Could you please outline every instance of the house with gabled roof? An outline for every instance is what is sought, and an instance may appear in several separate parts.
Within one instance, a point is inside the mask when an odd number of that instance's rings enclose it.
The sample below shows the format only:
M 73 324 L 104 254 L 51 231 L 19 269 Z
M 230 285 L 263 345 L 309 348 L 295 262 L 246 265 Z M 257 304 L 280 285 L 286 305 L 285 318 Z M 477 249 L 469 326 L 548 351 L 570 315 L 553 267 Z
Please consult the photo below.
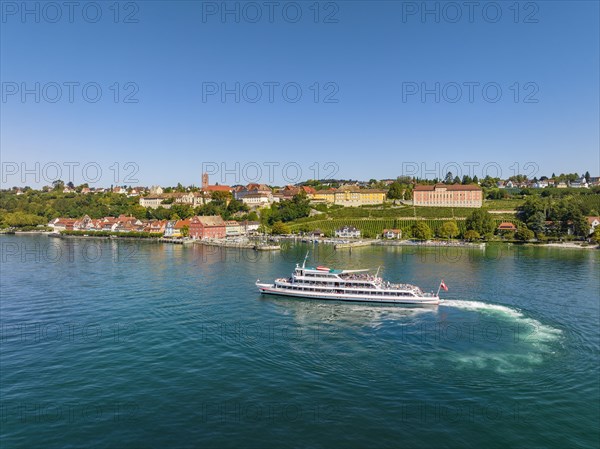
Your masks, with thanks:
M 497 226 L 497 231 L 502 232 L 515 232 L 517 231 L 517 227 L 511 222 L 502 222 Z
M 361 236 L 361 231 L 355 227 L 351 226 L 344 226 L 340 228 L 335 230 L 335 237 L 342 238 L 360 238 Z
M 589 235 L 593 234 L 598 226 L 600 226 L 600 216 L 588 216 L 587 219 L 588 224 L 590 227 L 588 233 Z
M 70 231 L 74 230 L 74 226 L 77 220 L 69 218 L 56 218 L 49 222 L 48 226 L 52 228 L 54 232 L 66 231 Z
M 168 220 L 165 226 L 164 237 L 173 238 L 180 238 L 184 236 L 184 228 L 188 227 L 188 232 L 190 227 L 191 219 L 182 219 L 178 220 Z
M 216 215 L 214 216 L 195 216 L 190 221 L 189 230 L 189 234 L 192 239 L 209 239 L 226 238 L 226 225 L 222 217 Z
M 153 220 L 149 222 L 148 232 L 155 233 L 159 233 L 164 234 L 166 228 L 167 220 Z
M 382 237 L 386 239 L 401 239 L 402 237 L 402 230 L 400 229 L 384 229 L 382 233 Z

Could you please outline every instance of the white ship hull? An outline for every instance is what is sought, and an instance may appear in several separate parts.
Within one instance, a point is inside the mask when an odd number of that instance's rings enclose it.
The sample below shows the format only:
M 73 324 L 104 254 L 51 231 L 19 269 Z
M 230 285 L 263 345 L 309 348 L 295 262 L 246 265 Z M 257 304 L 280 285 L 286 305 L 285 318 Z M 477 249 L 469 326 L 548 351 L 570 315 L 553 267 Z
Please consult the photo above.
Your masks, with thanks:
M 278 287 L 273 284 L 265 284 L 256 282 L 256 284 L 262 294 L 275 295 L 308 299 L 360 302 L 376 303 L 395 304 L 428 305 L 437 305 L 441 302 L 438 296 L 422 296 L 405 297 L 378 295 L 369 295 L 355 294 L 347 292 L 343 293 L 331 293 L 319 291 L 315 292 L 309 291 L 295 291 Z

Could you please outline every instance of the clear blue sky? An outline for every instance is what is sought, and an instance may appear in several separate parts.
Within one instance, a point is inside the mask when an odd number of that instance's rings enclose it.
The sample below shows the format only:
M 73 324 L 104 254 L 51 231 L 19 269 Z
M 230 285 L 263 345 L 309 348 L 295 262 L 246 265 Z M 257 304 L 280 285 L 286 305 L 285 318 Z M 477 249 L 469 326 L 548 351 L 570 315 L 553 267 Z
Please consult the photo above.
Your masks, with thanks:
M 482 2 L 472 11 L 459 3 L 429 2 L 427 7 L 440 13 L 422 16 L 422 2 L 362 1 L 320 2 L 316 24 L 314 1 L 296 3 L 282 13 L 283 2 L 275 5 L 272 23 L 265 3 L 224 2 L 229 9 L 240 8 L 239 23 L 233 13 L 222 17 L 222 2 L 178 2 L 142 1 L 121 3 L 116 24 L 113 2 L 98 2 L 102 16 L 94 24 L 95 8 L 57 11 L 43 2 L 28 2 L 34 13 L 23 15 L 22 2 L 2 2 L 1 45 L 1 146 L 6 186 L 21 185 L 21 163 L 31 170 L 40 162 L 41 182 L 27 174 L 25 185 L 44 185 L 53 175 L 53 161 L 63 167 L 63 180 L 69 179 L 65 162 L 76 162 L 73 182 L 83 183 L 82 165 L 93 161 L 104 171 L 97 185 L 111 185 L 115 176 L 113 162 L 120 164 L 119 184 L 199 184 L 202 162 L 225 163 L 230 170 L 253 161 L 264 168 L 260 181 L 281 184 L 296 177 L 294 166 L 283 174 L 282 165 L 295 161 L 302 170 L 302 178 L 313 178 L 315 161 L 320 164 L 322 176 L 329 172 L 326 162 L 335 162 L 340 169 L 334 176 L 355 179 L 387 178 L 409 173 L 431 177 L 456 162 L 463 174 L 475 163 L 474 173 L 481 177 L 485 163 L 501 168 L 504 178 L 518 170 L 538 176 L 564 172 L 600 174 L 599 109 L 599 3 L 595 1 L 569 2 L 550 1 L 521 2 L 517 11 L 513 2 L 499 2 L 501 17 L 495 21 L 498 10 Z M 303 91 L 298 102 L 285 101 L 281 85 L 295 82 Z M 82 85 L 96 82 L 103 95 L 95 104 L 84 99 Z M 231 90 L 240 82 L 240 101 L 209 92 L 223 83 Z M 126 162 L 137 163 L 136 182 L 128 182 Z M 210 181 L 235 184 L 235 177 L 219 172 Z M 33 89 L 40 82 L 39 104 L 32 93 L 22 97 L 22 87 Z M 421 88 L 434 89 L 439 82 L 439 103 L 433 93 L 421 97 Z M 256 172 L 250 166 L 238 181 L 250 181 Z M 279 163 L 270 181 L 265 162 Z M 270 103 L 268 82 L 280 83 Z M 123 102 L 135 87 L 137 103 Z M 75 82 L 72 103 L 65 82 Z M 502 98 L 492 103 L 497 85 L 502 89 Z M 62 98 L 54 103 L 56 85 L 61 86 Z M 255 103 L 256 84 L 261 85 L 262 97 Z M 473 102 L 469 101 L 468 83 L 473 81 Z M 115 82 L 119 83 L 119 102 L 114 101 Z M 87 92 L 89 101 L 96 95 L 92 85 Z M 259 4 L 261 19 L 252 24 Z M 319 83 L 319 100 L 315 102 L 315 83 Z M 290 101 L 296 95 L 293 86 L 287 92 Z M 455 102 L 458 84 L 463 96 Z M 138 23 L 123 23 L 128 15 Z M 481 86 L 491 83 L 484 97 Z M 303 16 L 293 24 L 297 9 Z M 328 94 L 337 104 L 323 101 Z

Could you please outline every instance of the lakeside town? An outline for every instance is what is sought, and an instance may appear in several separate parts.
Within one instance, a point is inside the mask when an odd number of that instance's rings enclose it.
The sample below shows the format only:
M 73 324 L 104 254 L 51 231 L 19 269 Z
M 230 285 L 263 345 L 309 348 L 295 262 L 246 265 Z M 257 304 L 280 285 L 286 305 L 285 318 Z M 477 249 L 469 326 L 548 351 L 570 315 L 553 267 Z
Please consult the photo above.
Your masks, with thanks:
M 444 179 L 425 180 L 403 177 L 365 182 L 348 180 L 311 180 L 294 185 L 279 187 L 256 183 L 228 186 L 210 182 L 208 173 L 202 173 L 201 186 L 151 187 L 128 186 L 94 187 L 57 181 L 39 190 L 16 187 L 0 191 L 0 225 L 3 232 L 45 232 L 67 236 L 150 238 L 176 243 L 203 242 L 248 244 L 251 239 L 270 236 L 271 241 L 291 235 L 309 241 L 330 241 L 339 245 L 350 244 L 360 245 L 371 240 L 434 242 L 483 242 L 496 240 L 514 242 L 576 242 L 581 245 L 597 244 L 600 240 L 600 177 L 592 177 L 587 171 L 585 175 L 571 174 L 530 179 L 522 175 L 502 179 L 486 177 L 482 180 L 465 176 L 461 179 L 448 173 Z

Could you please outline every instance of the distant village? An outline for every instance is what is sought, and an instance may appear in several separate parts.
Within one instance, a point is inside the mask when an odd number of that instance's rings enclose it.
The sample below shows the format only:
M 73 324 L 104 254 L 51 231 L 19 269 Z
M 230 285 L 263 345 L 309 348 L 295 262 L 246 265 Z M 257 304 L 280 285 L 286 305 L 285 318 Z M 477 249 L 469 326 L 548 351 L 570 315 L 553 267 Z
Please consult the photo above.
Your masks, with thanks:
M 476 179 L 466 184 L 450 177 L 450 182 L 413 183 L 392 195 L 393 185 L 399 182 L 393 179 L 376 181 L 377 188 L 373 188 L 373 183 L 355 182 L 342 183 L 336 187 L 321 184 L 318 188 L 308 185 L 288 185 L 282 188 L 273 188 L 265 184 L 252 183 L 232 186 L 210 183 L 209 176 L 205 172 L 200 188 L 177 190 L 155 186 L 148 188 L 119 186 L 108 189 L 84 187 L 77 190 L 70 186 L 64 186 L 63 193 L 75 193 L 83 195 L 111 192 L 129 197 L 139 197 L 139 205 L 147 209 L 170 208 L 174 205 L 186 205 L 194 208 L 210 204 L 216 196 L 222 195 L 228 201 L 235 200 L 246 206 L 248 210 L 258 211 L 273 204 L 291 200 L 299 194 L 306 198 L 313 208 L 320 205 L 344 207 L 376 206 L 392 202 L 407 205 L 428 207 L 481 208 L 484 202 L 484 190 Z M 155 219 L 144 219 L 122 214 L 116 217 L 110 216 L 93 219 L 86 215 L 80 218 L 54 218 L 47 225 L 55 232 L 73 231 L 115 233 L 140 233 L 170 239 L 188 238 L 194 240 L 221 239 L 252 236 L 264 231 L 259 220 L 225 220 L 220 215 L 195 216 L 188 218 L 167 220 Z M 498 190 L 565 188 L 588 189 L 600 186 L 600 178 L 587 175 L 576 179 L 562 180 L 544 177 L 532 180 L 522 179 L 497 180 L 492 187 Z M 334 232 L 336 238 L 361 238 L 361 231 L 354 226 L 342 226 Z M 401 229 L 384 229 L 379 237 L 387 239 L 400 239 L 403 235 Z M 514 232 L 518 229 L 513 222 L 501 222 L 496 231 Z M 600 217 L 588 217 L 591 234 L 600 224 Z M 323 236 L 318 230 L 315 236 Z
M 390 186 L 399 181 L 395 179 L 384 179 L 376 182 L 382 188 L 371 188 L 372 182 L 351 181 L 343 183 L 339 187 L 315 188 L 308 185 L 288 185 L 282 188 L 274 188 L 265 184 L 253 183 L 232 186 L 215 184 L 210 184 L 208 174 L 204 173 L 200 187 L 193 189 L 187 188 L 185 192 L 177 191 L 169 191 L 161 186 L 143 187 L 115 186 L 111 188 L 93 187 L 86 187 L 77 188 L 70 183 L 62 187 L 62 193 L 97 194 L 110 192 L 131 197 L 140 196 L 139 203 L 142 207 L 155 209 L 159 207 L 169 208 L 173 204 L 186 204 L 194 207 L 211 203 L 213 192 L 223 192 L 251 207 L 261 207 L 292 198 L 302 190 L 313 204 L 322 204 L 352 207 L 383 204 L 390 199 Z M 419 193 L 412 198 L 414 206 L 465 207 L 482 207 L 483 201 L 482 186 L 508 190 L 515 189 L 573 188 L 578 189 L 587 189 L 600 186 L 600 178 L 582 175 L 575 179 L 556 179 L 543 176 L 539 179 L 529 180 L 519 174 L 516 179 L 498 180 L 492 185 L 484 185 L 478 181 L 476 177 L 466 182 L 457 178 L 442 182 L 422 180 L 410 180 L 409 191 Z M 24 194 L 23 189 L 14 187 L 18 196 Z M 46 186 L 44 190 L 52 190 L 52 186 Z

